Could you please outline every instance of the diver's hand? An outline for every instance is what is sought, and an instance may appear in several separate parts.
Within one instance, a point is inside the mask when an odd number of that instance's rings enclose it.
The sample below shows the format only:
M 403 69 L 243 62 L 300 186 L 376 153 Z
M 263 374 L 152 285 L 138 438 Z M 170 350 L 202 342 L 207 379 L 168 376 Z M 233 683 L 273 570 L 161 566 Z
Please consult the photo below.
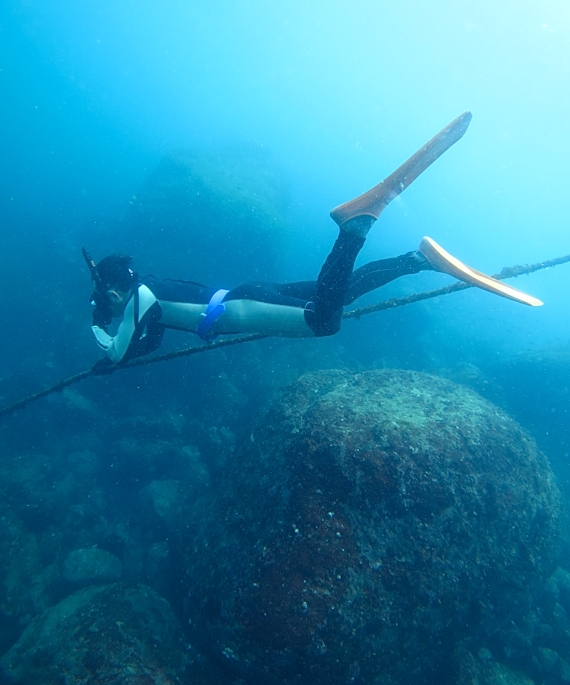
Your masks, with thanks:
M 113 339 L 104 329 L 97 326 L 92 326 L 91 329 L 99 347 L 107 352 L 112 343 Z
M 96 306 L 92 312 L 92 324 L 103 329 L 107 328 L 111 322 L 111 318 L 110 314 L 106 309 Z
M 92 368 L 90 372 L 94 375 L 107 375 L 113 372 L 115 365 L 108 357 L 98 360 Z

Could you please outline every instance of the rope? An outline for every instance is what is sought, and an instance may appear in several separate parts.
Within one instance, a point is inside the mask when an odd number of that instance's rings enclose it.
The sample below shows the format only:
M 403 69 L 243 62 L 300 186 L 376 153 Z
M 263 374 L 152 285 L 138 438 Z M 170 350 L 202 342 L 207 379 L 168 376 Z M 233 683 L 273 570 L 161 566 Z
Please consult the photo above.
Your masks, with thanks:
M 342 318 L 354 318 L 358 319 L 362 316 L 367 315 L 372 313 L 406 305 L 425 300 L 449 294 L 476 286 L 458 281 L 451 285 L 434 290 L 413 294 L 409 296 L 400 298 L 396 298 L 353 310 L 344 313 Z M 532 273 L 544 269 L 570 262 L 570 254 L 561 257 L 529 265 L 518 265 L 510 267 L 504 267 L 500 273 L 492 277 L 498 280 L 502 280 Z
M 125 369 L 133 368 L 193 355 L 260 340 L 268 337 L 263 334 L 253 334 L 230 339 L 226 339 L 203 345 L 186 348 L 148 358 L 137 359 L 122 365 L 110 367 L 106 375 Z M 460 282 L 452 285 L 399 298 L 395 298 L 346 312 L 342 315 L 344 319 L 359 319 L 363 316 L 376 312 L 386 310 L 445 295 L 476 286 Z M 93 370 L 91 369 L 65 379 L 35 394 L 29 396 L 19 401 L 0 409 L 0 418 L 13 413 L 44 397 L 51 395 L 94 375 Z M 570 262 L 570 254 L 561 257 L 529 265 L 520 265 L 503 268 L 501 272 L 493 277 L 499 280 L 516 277 Z

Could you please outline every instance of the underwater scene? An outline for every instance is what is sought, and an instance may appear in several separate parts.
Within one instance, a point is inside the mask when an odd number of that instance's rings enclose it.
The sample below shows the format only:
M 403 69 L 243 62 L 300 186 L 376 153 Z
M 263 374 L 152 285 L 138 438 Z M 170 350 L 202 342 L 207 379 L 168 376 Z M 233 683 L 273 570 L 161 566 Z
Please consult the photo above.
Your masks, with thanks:
M 163 0 L 4 0 L 0 5 L 0 321 L 0 685 L 562 685 L 570 682 L 570 235 L 568 218 L 570 89 L 570 4 L 563 0 L 438 2 L 362 0 Z

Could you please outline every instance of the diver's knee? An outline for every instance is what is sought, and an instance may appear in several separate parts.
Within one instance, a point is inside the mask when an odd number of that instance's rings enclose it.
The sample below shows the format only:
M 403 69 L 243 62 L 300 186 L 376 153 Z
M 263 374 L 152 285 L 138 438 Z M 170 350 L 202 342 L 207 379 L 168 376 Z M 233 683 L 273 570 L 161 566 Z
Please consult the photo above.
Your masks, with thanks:
M 304 312 L 304 317 L 307 324 L 311 329 L 316 337 L 323 337 L 335 335 L 341 329 L 342 315 L 343 309 L 341 308 L 325 319 L 316 310 L 313 302 L 309 302 L 306 306 Z

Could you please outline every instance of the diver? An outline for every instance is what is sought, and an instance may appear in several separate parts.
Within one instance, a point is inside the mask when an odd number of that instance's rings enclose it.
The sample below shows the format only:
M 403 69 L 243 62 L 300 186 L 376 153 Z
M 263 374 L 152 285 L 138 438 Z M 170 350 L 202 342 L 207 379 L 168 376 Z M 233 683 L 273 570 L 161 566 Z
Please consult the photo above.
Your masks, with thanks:
M 429 237 L 424 237 L 417 250 L 397 257 L 374 261 L 354 270 L 354 264 L 370 229 L 387 205 L 448 149 L 464 135 L 473 115 L 466 111 L 441 131 L 394 172 L 371 190 L 331 211 L 331 217 L 339 227 L 339 235 L 316 280 L 282 284 L 258 282 L 246 282 L 230 290 L 213 288 L 190 281 L 159 280 L 151 276 L 141 278 L 131 269 L 132 257 L 120 255 L 106 256 L 97 265 L 83 247 L 83 255 L 90 270 L 94 289 L 92 296 L 93 312 L 92 330 L 98 345 L 107 355 L 92 368 L 95 374 L 108 372 L 112 366 L 152 352 L 160 346 L 164 332 L 167 328 L 190 331 L 207 342 L 222 334 L 259 333 L 269 336 L 300 337 L 331 336 L 340 330 L 344 306 L 352 303 L 361 296 L 402 276 L 428 270 L 439 271 L 496 294 L 532 306 L 541 306 L 541 301 L 469 267 L 451 255 Z M 113 318 L 123 317 L 115 336 L 111 336 L 107 329 Z

